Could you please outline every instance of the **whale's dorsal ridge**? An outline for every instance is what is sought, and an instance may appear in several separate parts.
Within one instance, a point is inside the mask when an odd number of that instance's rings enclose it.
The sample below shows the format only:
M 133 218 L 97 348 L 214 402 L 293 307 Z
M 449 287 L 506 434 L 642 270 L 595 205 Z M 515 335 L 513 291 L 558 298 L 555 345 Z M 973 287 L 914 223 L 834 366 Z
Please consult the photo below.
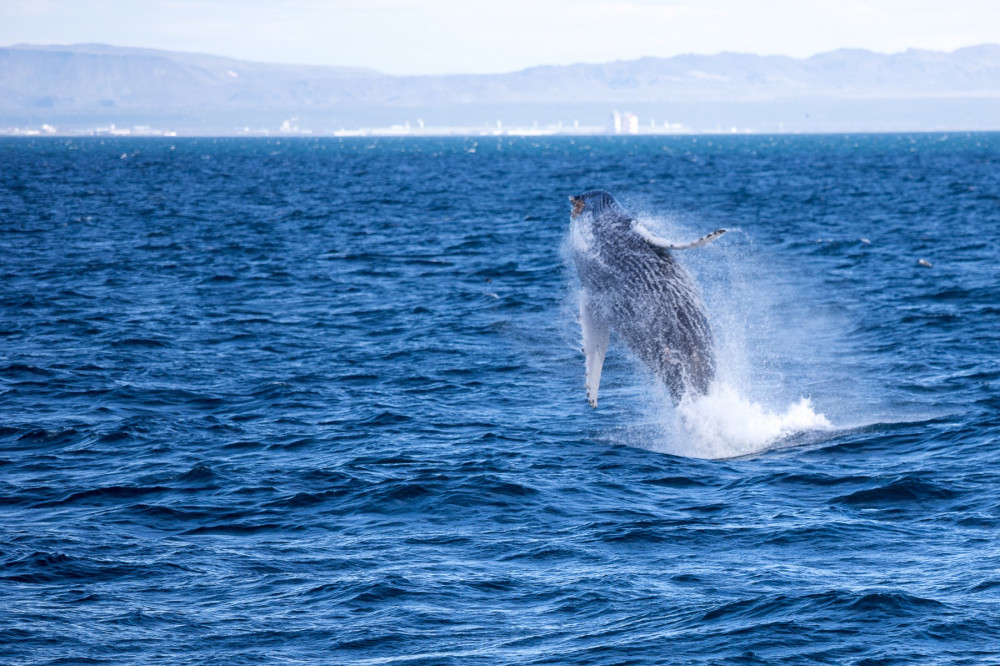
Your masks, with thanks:
M 725 233 L 728 229 L 720 229 L 710 233 L 694 241 L 686 243 L 673 243 L 656 235 L 646 227 L 637 221 L 633 221 L 632 230 L 644 240 L 651 245 L 657 247 L 672 250 L 679 250 L 690 249 L 707 244 L 715 240 Z

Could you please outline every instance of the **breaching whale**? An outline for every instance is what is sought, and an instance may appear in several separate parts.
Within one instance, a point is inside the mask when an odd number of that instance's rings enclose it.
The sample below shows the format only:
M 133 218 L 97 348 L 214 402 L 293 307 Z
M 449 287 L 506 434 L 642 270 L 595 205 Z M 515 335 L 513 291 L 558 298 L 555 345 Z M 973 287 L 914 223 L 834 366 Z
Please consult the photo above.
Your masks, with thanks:
M 585 360 L 586 391 L 590 405 L 596 408 L 601 373 L 612 329 L 625 345 L 665 383 L 676 405 L 688 393 L 700 395 L 707 393 L 716 371 L 712 337 L 702 302 L 691 276 L 672 256 L 671 250 L 689 249 L 709 243 L 725 233 L 725 228 L 715 231 L 693 242 L 676 244 L 658 237 L 626 212 L 610 193 L 602 191 L 593 191 L 572 197 L 570 241 L 573 261 L 581 285 L 580 314 Z

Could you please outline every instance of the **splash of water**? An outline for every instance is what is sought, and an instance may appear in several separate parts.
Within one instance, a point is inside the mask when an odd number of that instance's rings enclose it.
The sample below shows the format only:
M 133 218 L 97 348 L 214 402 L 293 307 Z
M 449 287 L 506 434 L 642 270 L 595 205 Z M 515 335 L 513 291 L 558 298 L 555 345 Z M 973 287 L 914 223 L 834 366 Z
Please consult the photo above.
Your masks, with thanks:
M 718 374 L 708 395 L 687 398 L 674 408 L 661 385 L 647 375 L 652 391 L 643 390 L 647 424 L 632 429 L 625 439 L 628 443 L 679 456 L 718 459 L 750 455 L 792 444 L 797 434 L 836 429 L 824 413 L 816 411 L 810 398 L 795 397 L 795 385 L 808 377 L 811 386 L 816 387 L 816 363 L 827 361 L 818 342 L 836 334 L 837 327 L 816 325 L 817 313 L 805 311 L 809 299 L 803 299 L 794 281 L 775 282 L 773 264 L 760 261 L 748 234 L 728 223 L 726 239 L 704 248 L 676 253 L 676 257 L 692 274 L 706 305 L 715 338 Z M 680 241 L 696 237 L 717 226 L 694 219 L 684 220 L 677 216 L 639 214 L 642 224 L 664 238 Z M 802 328 L 811 322 L 808 334 Z
M 747 455 L 778 447 L 792 435 L 814 430 L 825 430 L 833 427 L 824 414 L 816 412 L 809 398 L 801 398 L 781 411 L 772 411 L 764 406 L 741 395 L 735 388 L 724 382 L 717 382 L 707 395 L 685 399 L 673 412 L 673 421 L 663 424 L 669 432 L 664 448 L 665 452 L 692 457 L 716 459 Z
M 790 444 L 796 434 L 834 428 L 827 416 L 815 409 L 810 398 L 795 397 L 794 386 L 804 373 L 815 379 L 813 370 L 803 360 L 817 357 L 815 341 L 821 335 L 815 331 L 802 334 L 803 321 L 811 321 L 801 309 L 806 302 L 794 284 L 775 285 L 772 264 L 760 261 L 750 236 L 728 223 L 730 234 L 710 247 L 678 254 L 678 258 L 692 271 L 706 302 L 716 342 L 719 375 L 707 395 L 687 398 L 676 409 L 662 404 L 655 410 L 665 439 L 654 448 L 677 455 L 715 459 L 749 455 Z M 653 216 L 647 223 L 670 237 L 687 237 L 713 225 L 696 220 L 689 229 L 676 217 Z M 767 404 L 757 401 L 768 396 Z M 837 330 L 834 326 L 821 333 Z

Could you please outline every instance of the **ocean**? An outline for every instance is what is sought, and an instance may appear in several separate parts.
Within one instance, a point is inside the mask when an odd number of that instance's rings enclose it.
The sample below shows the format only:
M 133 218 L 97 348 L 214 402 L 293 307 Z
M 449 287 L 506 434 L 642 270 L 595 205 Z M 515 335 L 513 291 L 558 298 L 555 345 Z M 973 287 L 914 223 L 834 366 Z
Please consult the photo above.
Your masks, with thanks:
M 903 135 L 270 139 L 11 138 L 0 140 L 0 658 L 6 664 L 342 663 L 347 664 L 997 664 L 1000 655 L 1000 134 L 931 133 Z M 675 252 L 700 289 L 716 343 L 720 372 L 709 396 L 675 406 L 653 375 L 612 338 L 596 410 L 586 402 L 575 279 L 567 248 L 570 194 L 604 189 L 663 237 L 686 242 L 720 227 L 731 230 L 709 246 Z

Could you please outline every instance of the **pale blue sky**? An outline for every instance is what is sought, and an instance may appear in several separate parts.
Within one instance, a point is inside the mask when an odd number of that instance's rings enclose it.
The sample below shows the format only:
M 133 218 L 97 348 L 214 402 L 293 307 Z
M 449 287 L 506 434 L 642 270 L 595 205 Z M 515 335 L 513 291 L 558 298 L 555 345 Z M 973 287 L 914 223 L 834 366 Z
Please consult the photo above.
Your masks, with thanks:
M 722 51 L 806 56 L 843 47 L 859 47 L 887 53 L 917 48 L 951 51 L 962 46 L 1000 42 L 1000 2 L 993 0 L 622 0 L 500 0 L 487 2 L 448 0 L 0 0 L 0 45 L 19 43 L 61 44 L 91 42 L 203 52 L 256 61 L 367 67 L 393 74 L 485 73 L 511 71 L 534 65 L 597 62 L 686 53 L 712 54 Z

